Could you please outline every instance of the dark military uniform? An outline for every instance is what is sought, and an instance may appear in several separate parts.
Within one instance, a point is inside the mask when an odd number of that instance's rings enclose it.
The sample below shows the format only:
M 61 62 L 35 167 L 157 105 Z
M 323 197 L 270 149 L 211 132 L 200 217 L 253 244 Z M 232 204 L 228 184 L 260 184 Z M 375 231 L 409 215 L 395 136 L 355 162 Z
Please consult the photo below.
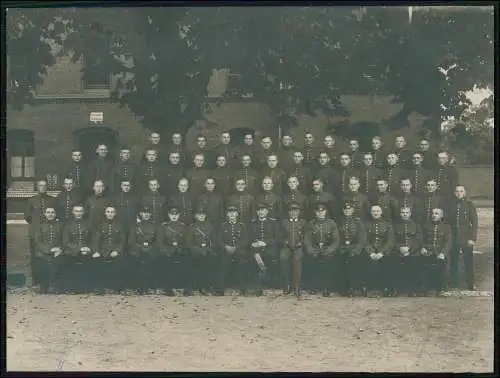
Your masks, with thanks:
M 433 177 L 436 181 L 438 188 L 437 192 L 445 198 L 449 197 L 454 195 L 455 188 L 458 182 L 458 173 L 456 167 L 448 165 L 443 166 L 438 166 L 434 173 Z
M 189 165 L 188 162 L 189 155 L 186 149 L 183 144 L 180 145 L 171 143 L 167 148 L 166 151 L 166 156 L 168 156 L 172 153 L 178 153 L 180 158 L 180 165 L 184 167 L 186 167 Z M 168 164 L 171 165 L 170 161 Z
M 59 256 L 56 258 L 51 250 L 52 248 L 57 247 L 62 248 L 62 234 L 61 223 L 55 220 L 47 222 L 42 224 L 34 231 L 34 242 L 35 244 L 34 259 L 35 270 L 37 271 L 42 293 L 46 293 L 53 282 L 53 278 L 57 272 Z M 55 288 L 59 288 L 57 284 Z
M 85 213 L 92 227 L 97 227 L 104 219 L 104 215 L 106 207 L 110 206 L 114 206 L 114 203 L 112 199 L 106 196 L 102 195 L 93 195 L 87 199 L 85 206 Z
M 349 166 L 350 167 L 341 167 L 339 171 L 339 176 L 340 178 L 338 183 L 338 187 L 336 193 L 342 194 L 342 196 L 346 193 L 350 193 L 349 182 L 351 177 L 355 177 L 359 179 L 360 177 L 360 173 L 358 170 L 354 169 Z M 340 198 L 342 197 L 337 197 Z
M 349 155 L 351 159 L 351 168 L 358 170 L 362 167 L 363 164 L 364 154 L 358 150 L 354 151 L 350 151 Z
M 88 184 L 90 180 L 89 176 L 88 167 L 83 161 L 77 162 L 72 161 L 71 165 L 65 174 L 65 177 L 69 177 L 73 179 L 74 184 L 75 188 L 79 188 L 82 192 L 82 195 L 86 195 L 89 193 L 89 189 Z
M 185 238 L 186 230 L 186 225 L 180 221 L 168 221 L 159 226 L 157 238 L 158 251 L 160 255 L 157 264 L 156 278 L 157 286 L 161 288 L 168 294 L 172 294 L 172 289 L 177 288 L 185 288 L 187 283 L 186 279 L 189 275 Z
M 197 146 L 193 152 L 192 152 L 189 160 L 190 166 L 192 166 L 194 159 L 196 155 L 203 155 L 204 159 L 204 164 L 206 169 L 213 169 L 215 166 L 215 156 L 214 152 L 207 148 L 202 149 Z
M 62 237 L 64 254 L 59 257 L 62 263 L 60 277 L 63 286 L 71 291 L 75 291 L 80 292 L 93 289 L 95 284 L 90 277 L 92 273 L 91 255 L 93 254 L 92 248 L 93 228 L 89 220 L 85 219 L 77 219 L 73 218 L 63 229 Z M 81 248 L 88 247 L 91 251 L 85 255 L 81 253 Z
M 82 203 L 82 196 L 76 187 L 69 191 L 63 190 L 59 193 L 55 200 L 56 204 L 56 211 L 57 217 L 63 224 L 72 218 L 72 211 L 74 205 Z
M 340 242 L 338 226 L 332 219 L 315 219 L 310 221 L 305 235 L 304 242 L 307 254 L 304 262 L 305 268 L 304 276 L 306 281 L 312 290 L 323 290 L 328 292 L 332 290 L 334 286 L 333 282 L 336 262 L 335 257 Z
M 337 197 L 340 193 L 339 189 L 340 185 L 340 178 L 337 171 L 333 169 L 330 165 L 323 166 L 318 164 L 314 177 L 316 179 L 321 179 L 324 184 L 323 188 L 325 192 L 327 192 Z
M 215 152 L 215 156 L 224 156 L 226 159 L 226 164 L 229 168 L 233 168 L 236 164 L 237 166 L 236 154 L 234 146 L 230 144 L 221 144 L 216 148 Z
M 380 169 L 373 166 L 368 167 L 364 166 L 360 171 L 360 191 L 366 195 L 371 201 L 376 196 L 377 190 L 377 182 L 383 175 L 383 171 Z
M 384 149 L 383 148 L 376 150 L 372 149 L 368 152 L 373 156 L 373 165 L 377 168 L 381 170 L 385 169 L 388 152 Z
M 326 206 L 327 212 L 327 217 L 334 219 L 337 219 L 338 215 L 338 206 L 336 202 L 336 198 L 331 194 L 324 191 L 319 192 L 313 192 L 309 199 L 310 211 L 308 215 L 309 219 L 314 219 L 315 215 L 313 210 L 318 206 L 316 205 L 322 204 Z M 303 211 L 301 212 L 304 214 L 306 213 Z
M 400 195 L 396 198 L 397 202 L 397 206 L 399 210 L 403 207 L 407 207 L 411 208 L 412 214 L 412 219 L 416 222 L 420 224 L 423 219 L 422 203 L 421 199 L 416 195 L 412 193 L 407 193 L 401 192 Z
M 368 198 L 365 194 L 351 192 L 344 195 L 342 200 L 343 204 L 349 202 L 354 209 L 354 214 L 353 216 L 358 218 L 364 221 L 368 219 L 369 215 L 369 210 L 370 204 Z
M 408 170 L 407 175 L 410 180 L 412 184 L 412 190 L 415 194 L 420 196 L 424 194 L 426 182 L 431 179 L 431 172 L 421 166 L 414 165 Z
M 379 205 L 382 209 L 383 213 L 382 214 L 382 218 L 390 222 L 398 217 L 399 211 L 398 207 L 398 203 L 395 197 L 387 192 L 385 193 L 377 193 L 375 200 L 370 205 Z
M 299 291 L 301 286 L 302 272 L 302 262 L 304 238 L 308 225 L 304 219 L 296 219 L 286 218 L 281 221 L 281 233 L 284 244 L 280 254 L 280 262 L 284 279 L 284 289 L 288 292 L 292 286 L 297 291 Z M 290 207 L 299 206 L 292 203 Z M 290 280 L 290 276 L 292 276 L 292 283 Z M 289 273 L 291 269 L 292 274 Z
M 192 168 L 186 173 L 186 177 L 189 181 L 190 185 L 190 192 L 193 198 L 197 198 L 200 195 L 205 191 L 205 182 L 208 177 L 210 177 L 211 173 L 210 171 L 204 168 Z
M 316 162 L 319 155 L 319 150 L 316 146 L 312 145 L 304 145 L 302 152 L 304 157 L 303 164 L 306 166 L 313 166 Z
M 389 257 L 394 247 L 394 235 L 393 228 L 390 222 L 383 220 L 372 220 L 366 223 L 367 243 L 365 247 L 365 254 L 367 265 L 366 277 L 367 286 L 376 289 L 384 289 L 390 287 L 393 279 L 390 275 L 390 259 Z M 373 252 L 376 253 L 382 253 L 383 257 L 378 260 L 372 260 L 369 255 Z
M 221 194 L 206 191 L 205 193 L 198 197 L 197 202 L 197 206 L 203 208 L 207 218 L 207 222 L 210 223 L 216 230 L 220 225 L 224 217 L 224 199 Z
M 149 220 L 150 221 L 141 220 L 130 227 L 128 235 L 128 246 L 127 263 L 129 283 L 128 286 L 132 289 L 140 290 L 142 293 L 148 289 L 156 289 L 156 284 L 154 277 L 158 256 L 157 249 L 157 239 L 158 227 L 156 222 Z M 150 212 L 149 208 L 147 211 Z
M 96 157 L 90 165 L 89 170 L 89 180 L 83 184 L 85 184 L 91 189 L 93 185 L 96 180 L 102 180 L 106 188 L 106 193 L 109 193 L 113 191 L 115 186 L 115 180 L 113 169 L 113 163 L 110 158 L 106 158 Z
M 164 151 L 164 147 L 161 141 L 157 144 L 154 144 L 150 142 L 142 152 L 141 157 L 140 164 L 142 165 L 147 163 L 147 161 L 146 154 L 148 150 L 154 150 L 156 153 L 156 157 L 157 155 L 156 161 L 164 163 L 166 157 Z
M 268 157 L 271 155 L 275 154 L 277 155 L 275 150 L 274 150 L 272 146 L 270 149 L 263 149 L 262 147 L 258 148 L 255 162 L 254 160 L 254 156 L 250 156 L 252 157 L 252 166 L 259 171 L 268 167 L 267 162 Z
M 401 148 L 403 149 L 397 149 L 393 152 L 397 155 L 398 159 L 397 166 L 404 170 L 408 168 L 412 161 L 412 152 L 405 147 Z
M 30 261 L 33 285 L 37 285 L 39 283 L 34 254 L 35 250 L 34 245 L 34 231 L 37 230 L 40 225 L 46 222 L 46 219 L 44 213 L 47 208 L 51 207 L 55 208 L 55 198 L 45 194 L 38 193 L 37 195 L 28 199 L 27 202 L 24 213 L 24 219 L 29 225 L 28 229 L 30 253 Z
M 400 219 L 394 226 L 395 246 L 394 251 L 391 257 L 392 263 L 391 276 L 393 279 L 391 289 L 402 290 L 412 293 L 416 282 L 415 277 L 419 268 L 417 255 L 419 254 L 422 244 L 422 233 L 421 226 L 412 219 L 406 220 Z M 409 256 L 404 256 L 400 250 L 401 247 L 409 247 Z
M 285 171 L 286 172 L 294 165 L 293 156 L 295 149 L 292 145 L 292 147 L 286 147 L 282 146 L 278 151 L 278 155 L 279 167 Z
M 418 270 L 417 291 L 424 293 L 431 289 L 439 291 L 443 290 L 445 286 L 446 264 L 446 260 L 438 260 L 436 255 L 443 253 L 447 259 L 452 243 L 451 232 L 449 226 L 440 221 L 438 222 L 429 221 L 424 223 L 422 227 L 423 235 L 423 239 L 422 248 L 425 248 L 430 254 L 430 256 L 424 256 L 420 254 L 419 259 L 420 265 Z
M 160 183 L 161 187 L 160 189 L 162 193 L 167 196 L 167 198 L 171 196 L 177 192 L 179 180 L 185 176 L 185 172 L 184 167 L 180 164 L 174 165 L 170 163 L 165 167 L 165 173 L 164 175 L 165 179 Z
M 447 210 L 445 207 L 445 202 L 442 196 L 436 192 L 430 193 L 431 192 L 426 192 L 422 199 L 422 220 L 423 222 L 432 220 L 432 209 L 437 208 L 444 210 L 444 219 L 447 219 Z
M 251 257 L 248 252 L 248 233 L 247 228 L 244 223 L 238 221 L 234 223 L 226 221 L 220 227 L 218 235 L 218 243 L 220 246 L 220 253 L 218 257 L 219 277 L 216 293 L 223 295 L 224 291 L 228 286 L 228 282 L 237 286 L 243 293 L 246 292 L 249 268 L 251 261 Z M 235 251 L 231 253 L 226 250 L 225 246 L 235 247 Z
M 287 179 L 285 171 L 282 169 L 277 167 L 275 168 L 271 168 L 267 167 L 261 171 L 260 182 L 262 182 L 265 177 L 270 177 L 274 183 L 273 190 L 276 194 L 281 195 L 284 191 L 286 184 Z
M 447 213 L 448 218 L 447 221 L 451 228 L 452 244 L 450 254 L 450 267 L 451 285 L 458 288 L 459 282 L 459 267 L 460 249 L 463 253 L 465 266 L 466 282 L 469 290 L 474 290 L 474 275 L 473 246 L 468 245 L 469 240 L 476 242 L 478 223 L 478 217 L 476 208 L 472 201 L 465 198 L 460 200 L 455 197 L 450 203 Z
M 122 223 L 123 227 L 127 234 L 128 239 L 128 232 L 132 226 L 136 222 L 137 216 L 137 212 L 139 204 L 137 198 L 130 192 L 125 193 L 125 192 L 120 191 L 112 200 L 116 207 L 117 217 L 120 221 Z
M 295 191 L 288 190 L 283 196 L 283 205 L 284 209 L 288 209 L 291 203 L 295 202 L 299 204 L 304 214 L 309 214 L 309 201 L 307 197 L 299 190 Z M 287 215 L 283 215 L 284 218 Z
M 335 276 L 336 286 L 342 294 L 346 294 L 350 290 L 357 290 L 362 289 L 364 276 L 360 275 L 360 270 L 366 262 L 365 257 L 362 253 L 366 243 L 366 230 L 361 220 L 353 216 L 349 217 L 344 216 L 340 224 L 339 230 L 340 246 L 339 250 L 337 254 L 338 258 L 337 270 Z M 344 207 L 348 206 L 345 203 Z
M 210 222 L 206 220 L 202 222 L 197 220 L 186 228 L 186 243 L 190 251 L 189 260 L 190 269 L 192 273 L 188 275 L 188 281 L 187 289 L 192 290 L 197 289 L 203 292 L 211 288 L 216 286 L 216 280 L 214 274 L 217 267 L 217 260 L 216 231 Z
M 423 167 L 430 171 L 432 171 L 436 169 L 438 165 L 437 156 L 438 156 L 436 151 L 434 150 L 428 150 L 426 151 L 418 151 L 422 156 L 423 157 L 423 161 L 422 163 Z
M 272 192 L 264 192 L 258 196 L 256 200 L 257 203 L 266 204 L 269 211 L 268 217 L 276 219 L 281 217 L 283 213 L 283 201 L 279 195 Z
M 255 200 L 254 196 L 246 192 L 238 192 L 229 197 L 226 205 L 237 207 L 239 215 L 239 220 L 247 226 L 252 219 L 255 212 L 254 208 L 255 204 Z
M 116 192 L 120 190 L 120 184 L 122 181 L 126 181 L 130 182 L 133 188 L 138 184 L 137 177 L 138 172 L 138 168 L 129 160 L 124 161 L 120 159 L 114 167 L 114 173 L 115 177 L 114 181 L 116 184 L 114 188 Z
M 165 220 L 166 216 L 165 214 L 166 206 L 166 200 L 165 196 L 161 195 L 157 192 L 150 191 L 140 199 L 139 205 L 141 208 L 146 207 L 150 209 L 152 214 L 151 219 L 159 224 L 160 223 Z
M 235 183 L 239 179 L 244 179 L 246 183 L 246 189 L 250 194 L 254 195 L 258 193 L 260 186 L 259 179 L 259 175 L 256 170 L 252 168 L 241 167 L 236 171 L 234 173 L 232 182 Z
M 295 164 L 294 162 L 286 172 L 288 178 L 293 176 L 298 178 L 299 182 L 299 188 L 303 194 L 304 193 L 309 194 L 311 191 L 312 178 L 313 176 L 311 169 L 301 164 Z
M 216 192 L 220 194 L 224 200 L 227 198 L 235 191 L 234 187 L 233 178 L 234 174 L 232 170 L 227 167 L 216 167 L 212 172 L 212 177 L 214 178 L 216 185 Z
M 398 166 L 387 166 L 385 171 L 383 177 L 386 181 L 388 185 L 387 191 L 395 196 L 397 196 L 400 190 L 400 182 L 405 176 L 405 171 Z
M 262 278 L 265 278 L 270 287 L 268 288 L 274 288 L 280 284 L 280 270 L 279 257 L 280 229 L 278 221 L 273 218 L 267 217 L 264 219 L 259 219 L 258 217 L 252 221 L 249 228 L 249 233 L 250 249 L 253 253 L 252 254 L 258 253 L 262 259 L 265 266 L 265 273 L 259 269 L 258 264 L 253 263 L 254 268 L 252 270 L 258 278 L 258 283 L 257 285 L 259 292 L 263 285 Z M 262 247 L 255 247 L 250 244 L 259 241 L 261 241 L 267 244 Z M 260 204 L 257 208 L 266 207 L 268 206 L 265 204 Z
M 322 151 L 327 153 L 329 157 L 329 164 L 333 169 L 337 169 L 341 167 L 340 166 L 339 159 L 340 153 L 335 147 L 331 148 L 327 147 L 324 147 Z
M 186 225 L 192 223 L 193 219 L 193 212 L 194 206 L 193 199 L 192 195 L 188 192 L 184 192 L 184 193 L 177 191 L 170 199 L 169 203 L 170 207 L 174 207 L 177 208 L 180 214 L 180 221 Z
M 236 157 L 238 162 L 241 161 L 242 156 L 247 155 L 254 157 L 258 155 L 258 148 L 253 142 L 250 146 L 245 143 L 238 147 L 236 151 Z
M 158 160 L 157 160 L 153 162 L 148 161 L 144 163 L 139 167 L 137 177 L 137 181 L 139 186 L 138 189 L 143 192 L 147 192 L 149 189 L 149 180 L 157 179 L 161 186 L 162 178 L 162 167 Z

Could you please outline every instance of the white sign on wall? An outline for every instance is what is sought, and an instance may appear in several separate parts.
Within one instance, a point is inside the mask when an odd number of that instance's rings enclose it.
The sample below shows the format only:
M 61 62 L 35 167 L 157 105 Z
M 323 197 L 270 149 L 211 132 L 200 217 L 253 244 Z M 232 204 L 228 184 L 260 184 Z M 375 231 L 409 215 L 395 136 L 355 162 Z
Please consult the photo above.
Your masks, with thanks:
M 102 123 L 103 121 L 103 112 L 91 112 L 89 116 L 90 122 L 95 123 Z

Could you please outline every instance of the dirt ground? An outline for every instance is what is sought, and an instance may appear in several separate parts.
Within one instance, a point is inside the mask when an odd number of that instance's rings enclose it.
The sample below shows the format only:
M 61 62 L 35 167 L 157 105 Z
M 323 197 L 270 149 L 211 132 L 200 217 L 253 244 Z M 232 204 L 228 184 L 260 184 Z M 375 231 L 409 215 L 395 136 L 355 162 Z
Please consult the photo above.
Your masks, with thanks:
M 306 297 L 302 299 L 271 295 L 259 298 L 217 297 L 100 296 L 40 295 L 28 291 L 23 294 L 7 294 L 7 370 L 66 371 L 316 371 L 412 372 L 493 372 L 493 297 L 468 297 L 464 296 L 440 298 L 339 298 Z M 491 211 L 480 216 L 481 227 L 477 250 L 488 252 L 477 256 L 479 286 L 484 290 L 493 290 L 493 219 Z M 8 245 L 8 272 L 24 269 L 26 262 L 20 254 L 14 255 L 13 250 L 20 249 L 9 230 L 11 241 Z

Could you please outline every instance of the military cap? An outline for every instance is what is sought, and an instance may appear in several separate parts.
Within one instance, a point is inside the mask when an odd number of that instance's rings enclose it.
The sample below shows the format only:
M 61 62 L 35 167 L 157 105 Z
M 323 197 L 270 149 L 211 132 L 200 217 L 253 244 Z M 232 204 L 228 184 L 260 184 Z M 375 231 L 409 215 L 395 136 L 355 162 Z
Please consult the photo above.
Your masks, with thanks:
M 301 209 L 301 207 L 300 203 L 296 202 L 291 202 L 289 206 L 289 210 L 296 209 Z
M 173 206 L 169 208 L 169 214 L 178 214 L 179 212 L 179 211 L 178 207 L 174 206 Z
M 205 210 L 203 206 L 202 208 L 201 206 L 197 208 L 195 212 L 195 214 L 205 214 Z
M 267 203 L 261 202 L 259 203 L 258 203 L 256 207 L 257 209 L 261 209 L 265 208 L 268 209 L 269 207 Z
M 139 210 L 141 211 L 139 212 L 146 213 L 152 213 L 151 209 L 147 206 L 145 206 Z
M 227 207 L 227 211 L 238 211 L 238 208 L 235 206 L 231 206 L 233 205 Z
M 326 206 L 324 204 L 320 203 L 318 205 L 317 203 L 316 210 L 317 211 L 319 211 L 326 210 Z
M 119 150 L 121 151 L 124 150 L 131 150 L 130 146 L 125 145 L 121 145 Z

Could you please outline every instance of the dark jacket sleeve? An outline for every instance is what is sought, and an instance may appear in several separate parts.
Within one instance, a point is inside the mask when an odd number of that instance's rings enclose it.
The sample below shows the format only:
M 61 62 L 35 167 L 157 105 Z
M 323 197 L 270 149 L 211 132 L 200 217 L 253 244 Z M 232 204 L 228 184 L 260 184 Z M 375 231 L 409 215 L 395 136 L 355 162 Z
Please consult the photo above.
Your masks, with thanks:
M 332 244 L 327 247 L 326 252 L 330 254 L 334 252 L 339 248 L 340 242 L 340 236 L 338 227 L 335 221 L 332 220 L 332 237 L 333 241 Z
M 383 255 L 389 255 L 394 246 L 394 231 L 391 223 L 388 223 L 387 238 L 385 245 L 379 250 Z
M 473 241 L 476 241 L 477 237 L 478 223 L 478 218 L 477 209 L 473 202 L 469 200 L 469 212 L 470 216 L 471 232 L 471 237 Z
M 362 221 L 358 220 L 357 223 L 357 231 L 356 238 L 357 242 L 353 247 L 353 252 L 355 255 L 359 255 L 363 249 L 364 249 L 367 242 L 367 235 L 365 227 Z

